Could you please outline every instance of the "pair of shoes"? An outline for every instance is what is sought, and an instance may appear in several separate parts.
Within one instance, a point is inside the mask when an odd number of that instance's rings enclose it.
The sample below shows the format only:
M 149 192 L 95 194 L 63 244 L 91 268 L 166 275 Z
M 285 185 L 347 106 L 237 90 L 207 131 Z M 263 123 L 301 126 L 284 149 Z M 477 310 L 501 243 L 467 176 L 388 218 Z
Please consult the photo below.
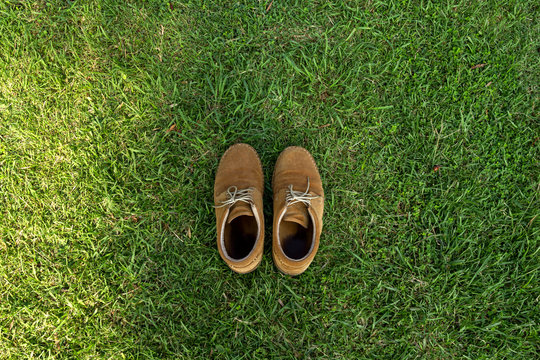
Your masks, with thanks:
M 314 160 L 310 153 L 302 147 L 293 146 L 285 149 L 278 158 L 275 166 L 272 183 L 274 204 L 272 253 L 275 265 L 282 272 L 289 275 L 299 275 L 307 269 L 317 252 L 323 223 L 324 193 L 320 176 Z M 262 260 L 264 237 L 263 197 L 264 179 L 262 165 L 255 149 L 248 144 L 237 144 L 230 147 L 221 158 L 216 175 L 214 189 L 214 203 L 216 212 L 217 244 L 220 256 L 234 272 L 245 274 L 255 270 Z

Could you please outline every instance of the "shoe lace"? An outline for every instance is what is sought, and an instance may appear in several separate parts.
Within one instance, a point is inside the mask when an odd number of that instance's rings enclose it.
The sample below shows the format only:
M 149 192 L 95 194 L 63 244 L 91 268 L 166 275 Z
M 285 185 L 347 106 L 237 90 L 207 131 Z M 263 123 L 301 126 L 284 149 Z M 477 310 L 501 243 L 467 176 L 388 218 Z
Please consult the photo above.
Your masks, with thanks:
M 311 200 L 321 197 L 317 195 L 313 195 L 309 194 L 310 183 L 309 176 L 307 179 L 308 183 L 305 192 L 293 190 L 293 184 L 289 185 L 288 189 L 288 193 L 286 199 L 287 207 L 297 203 L 302 203 L 308 207 L 311 205 Z
M 221 208 L 227 206 L 233 206 L 236 202 L 240 201 L 245 202 L 249 204 L 253 204 L 253 189 L 252 187 L 240 190 L 236 186 L 232 186 L 227 189 L 227 193 L 228 197 L 226 200 L 219 202 L 222 204 L 214 207 L 215 208 Z

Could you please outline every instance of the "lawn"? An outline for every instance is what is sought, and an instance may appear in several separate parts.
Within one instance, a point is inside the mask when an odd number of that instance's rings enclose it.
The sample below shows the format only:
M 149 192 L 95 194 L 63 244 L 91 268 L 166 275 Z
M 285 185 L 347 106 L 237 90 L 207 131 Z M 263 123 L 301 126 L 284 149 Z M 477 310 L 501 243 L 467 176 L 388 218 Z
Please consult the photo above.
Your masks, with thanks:
M 425 0 L 307 1 L 0 1 L 0 359 L 43 358 L 112 359 L 358 359 L 362 358 L 413 359 L 534 359 L 540 355 L 540 123 L 539 119 L 540 49 L 539 3 L 532 1 L 429 1 Z M 310 268 L 298 277 L 283 276 L 273 265 L 270 249 L 272 208 L 271 173 L 279 152 L 291 144 L 308 148 L 319 165 L 326 193 L 325 218 L 320 250 Z M 216 168 L 223 151 L 236 142 L 247 142 L 259 151 L 265 170 L 266 245 L 262 264 L 254 273 L 241 276 L 230 271 L 217 252 L 212 191 Z

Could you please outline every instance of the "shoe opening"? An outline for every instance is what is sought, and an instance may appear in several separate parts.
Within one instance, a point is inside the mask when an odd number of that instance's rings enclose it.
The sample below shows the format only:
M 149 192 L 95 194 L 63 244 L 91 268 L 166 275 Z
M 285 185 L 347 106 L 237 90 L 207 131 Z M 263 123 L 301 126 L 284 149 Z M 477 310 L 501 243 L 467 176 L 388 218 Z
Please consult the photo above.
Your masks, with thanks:
M 281 221 L 279 228 L 279 236 L 282 250 L 287 257 L 294 260 L 300 260 L 308 255 L 312 248 L 313 242 L 313 229 L 314 231 L 313 223 L 310 216 L 308 216 L 309 220 L 307 228 L 295 222 L 289 221 Z
M 228 224 L 225 225 L 224 234 L 224 242 L 226 254 L 229 257 L 234 260 L 239 260 L 245 258 L 253 249 L 257 240 L 258 228 L 257 223 L 254 216 L 239 216 L 233 220 Z

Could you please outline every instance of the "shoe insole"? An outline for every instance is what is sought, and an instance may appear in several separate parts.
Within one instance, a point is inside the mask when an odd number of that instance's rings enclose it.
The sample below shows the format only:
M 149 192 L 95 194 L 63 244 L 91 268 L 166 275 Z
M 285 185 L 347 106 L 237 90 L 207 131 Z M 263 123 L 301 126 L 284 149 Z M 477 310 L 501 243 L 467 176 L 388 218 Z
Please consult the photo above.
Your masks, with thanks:
M 254 246 L 256 241 L 258 230 L 257 224 L 254 216 L 239 216 L 226 225 L 224 234 L 225 246 L 228 256 L 236 260 L 242 259 L 250 253 Z

